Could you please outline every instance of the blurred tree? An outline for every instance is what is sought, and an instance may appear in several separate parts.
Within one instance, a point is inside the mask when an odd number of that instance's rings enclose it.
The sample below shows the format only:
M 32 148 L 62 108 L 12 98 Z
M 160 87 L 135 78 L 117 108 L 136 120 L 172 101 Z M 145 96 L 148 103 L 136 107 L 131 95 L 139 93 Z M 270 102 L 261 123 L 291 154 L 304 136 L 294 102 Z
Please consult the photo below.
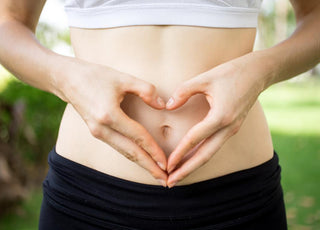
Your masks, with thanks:
M 46 92 L 34 88 L 18 80 L 12 79 L 0 93 L 0 215 L 9 208 L 23 200 L 27 196 L 27 192 L 35 186 L 39 186 L 40 182 L 44 179 L 47 165 L 46 160 L 47 151 L 52 147 L 56 139 L 59 124 L 65 105 L 65 103 L 55 96 Z M 51 49 L 62 44 L 70 45 L 70 39 L 68 31 L 60 31 L 55 28 L 44 23 L 39 23 L 36 32 L 36 36 L 41 44 Z
M 278 0 L 276 1 L 272 1 L 268 2 L 268 8 L 264 9 L 260 14 L 259 19 L 259 25 L 258 29 L 259 39 L 259 48 L 264 49 L 272 46 L 276 44 L 289 37 L 293 33 L 296 24 L 293 9 L 287 0 Z
M 69 32 L 68 30 L 62 31 L 52 26 L 45 23 L 40 22 L 37 27 L 36 32 L 36 36 L 38 40 L 39 40 L 41 44 L 50 49 L 52 49 L 56 46 L 62 43 L 63 43 L 69 46 L 71 45 Z
M 289 9 L 289 4 L 287 0 L 277 0 L 275 3 L 275 27 L 275 41 L 279 42 L 287 38 L 287 34 L 288 20 L 287 18 Z
M 290 36 L 294 31 L 296 27 L 296 23 L 294 11 L 291 5 L 288 0 L 274 0 L 268 2 L 268 8 L 263 10 L 260 15 L 259 20 L 257 48 L 259 49 L 263 49 L 274 46 L 276 44 L 284 40 Z M 319 65 L 309 71 L 310 75 L 314 77 L 320 77 L 320 67 Z
M 27 180 L 25 169 L 20 156 L 14 149 L 11 144 L 17 135 L 22 121 L 22 116 L 24 108 L 24 104 L 18 101 L 13 105 L 0 103 L 0 116 L 2 119 L 0 119 L 0 129 L 1 133 L 0 144 L 0 215 L 4 213 L 5 210 L 26 197 L 26 178 Z M 3 123 L 4 118 L 4 116 L 7 119 Z

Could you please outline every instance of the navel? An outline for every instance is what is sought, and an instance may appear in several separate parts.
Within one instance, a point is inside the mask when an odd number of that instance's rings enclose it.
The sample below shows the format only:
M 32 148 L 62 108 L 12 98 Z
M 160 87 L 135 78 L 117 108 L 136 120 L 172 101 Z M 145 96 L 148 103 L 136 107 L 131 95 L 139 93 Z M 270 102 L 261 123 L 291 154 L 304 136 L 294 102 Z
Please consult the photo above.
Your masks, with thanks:
M 161 130 L 162 134 L 164 137 L 168 137 L 170 134 L 171 127 L 167 125 L 163 125 L 162 127 L 161 125 Z

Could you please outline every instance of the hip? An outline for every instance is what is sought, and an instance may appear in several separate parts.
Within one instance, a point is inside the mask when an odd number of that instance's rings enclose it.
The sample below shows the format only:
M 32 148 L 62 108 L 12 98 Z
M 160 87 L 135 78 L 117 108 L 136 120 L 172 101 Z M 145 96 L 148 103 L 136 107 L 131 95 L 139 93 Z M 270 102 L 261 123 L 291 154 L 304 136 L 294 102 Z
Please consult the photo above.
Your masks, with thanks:
M 139 230 L 148 229 L 191 229 L 195 230 L 224 229 L 286 229 L 286 221 L 283 194 L 280 182 L 281 176 L 281 168 L 278 161 L 278 154 L 274 151 L 273 157 L 264 163 L 252 168 L 216 178 L 188 185 L 176 186 L 170 189 L 157 185 L 148 185 L 122 179 L 96 171 L 58 155 L 55 148 L 49 154 L 48 160 L 50 167 L 46 178 L 43 183 L 44 196 L 40 218 L 40 229 L 116 229 Z

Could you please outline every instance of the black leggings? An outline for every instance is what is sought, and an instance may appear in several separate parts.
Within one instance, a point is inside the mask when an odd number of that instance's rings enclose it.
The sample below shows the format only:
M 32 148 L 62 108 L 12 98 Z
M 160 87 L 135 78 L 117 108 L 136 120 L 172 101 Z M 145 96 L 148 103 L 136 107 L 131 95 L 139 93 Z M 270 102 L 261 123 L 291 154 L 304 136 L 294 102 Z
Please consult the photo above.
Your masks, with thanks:
M 165 188 L 160 185 L 150 185 L 127 180 L 108 175 L 72 161 L 57 154 L 54 147 L 49 153 L 48 160 L 50 167 L 46 178 L 43 183 L 43 200 L 41 210 L 39 226 L 40 230 L 120 230 L 211 230 L 218 229 L 241 230 L 286 230 L 287 226 L 283 196 L 280 180 L 281 169 L 278 160 L 278 156 L 275 151 L 272 159 L 258 166 L 219 177 L 187 185 L 178 185 L 171 188 Z

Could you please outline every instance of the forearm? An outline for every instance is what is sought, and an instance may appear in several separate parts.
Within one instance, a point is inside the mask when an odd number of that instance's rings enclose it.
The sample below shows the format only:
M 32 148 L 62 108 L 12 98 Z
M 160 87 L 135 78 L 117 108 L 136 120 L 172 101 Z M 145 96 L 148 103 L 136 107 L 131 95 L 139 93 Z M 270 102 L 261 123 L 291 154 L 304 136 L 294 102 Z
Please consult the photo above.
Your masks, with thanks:
M 60 91 L 62 76 L 58 73 L 65 67 L 63 67 L 71 58 L 59 55 L 42 46 L 35 37 L 34 33 L 28 27 L 16 20 L 1 20 L 0 25 L 0 63 L 20 80 L 34 87 L 52 93 L 61 98 L 62 96 Z
M 291 78 L 310 69 L 319 63 L 320 59 L 320 3 L 318 6 L 298 21 L 296 29 L 292 35 L 287 39 L 272 47 L 267 49 L 255 52 L 256 58 L 260 61 L 259 66 L 265 65 L 268 68 L 263 68 L 262 80 L 265 82 L 264 89 L 268 88 L 271 85 Z

